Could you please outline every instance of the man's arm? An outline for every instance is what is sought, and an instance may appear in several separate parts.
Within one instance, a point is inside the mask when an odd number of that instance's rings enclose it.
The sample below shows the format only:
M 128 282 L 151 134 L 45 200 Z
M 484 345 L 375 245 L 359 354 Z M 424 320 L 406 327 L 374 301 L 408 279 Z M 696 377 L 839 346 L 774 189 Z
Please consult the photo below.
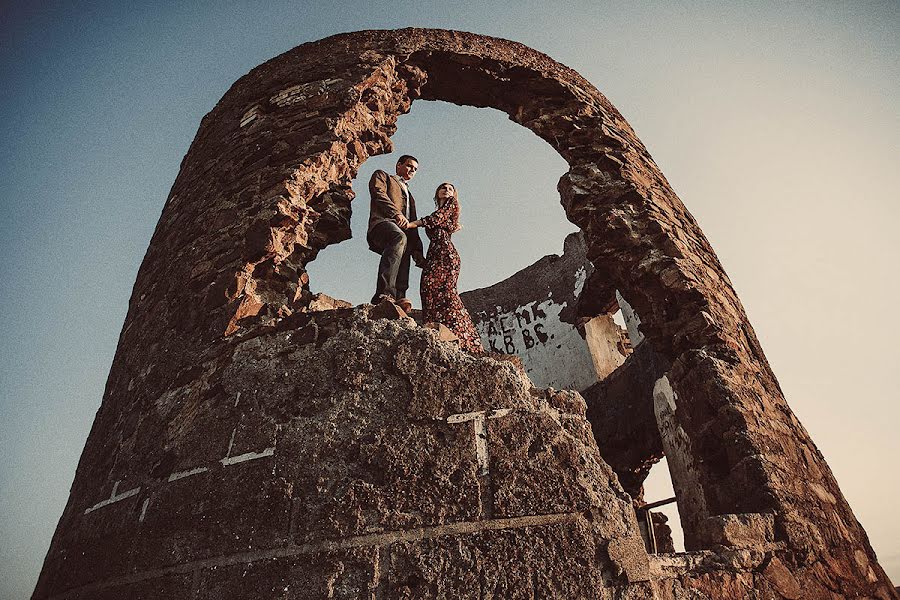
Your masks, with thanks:
M 417 228 L 408 232 L 408 237 L 411 245 L 410 254 L 417 267 L 424 268 L 426 261 L 423 251 L 423 245 Z M 410 217 L 417 222 L 421 227 L 421 221 L 418 219 L 415 200 L 410 192 L 409 200 L 410 204 Z

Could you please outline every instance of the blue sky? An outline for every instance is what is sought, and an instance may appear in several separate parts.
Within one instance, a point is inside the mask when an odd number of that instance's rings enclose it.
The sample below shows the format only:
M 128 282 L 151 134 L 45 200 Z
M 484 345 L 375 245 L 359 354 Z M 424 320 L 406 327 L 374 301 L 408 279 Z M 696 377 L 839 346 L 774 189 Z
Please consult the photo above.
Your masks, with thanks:
M 301 43 L 345 31 L 413 26 L 459 29 L 518 40 L 574 68 L 599 88 L 627 118 L 710 239 L 739 293 L 791 404 L 828 460 L 891 577 L 900 581 L 900 527 L 892 511 L 900 491 L 894 457 L 900 454 L 898 392 L 893 380 L 900 326 L 895 306 L 900 243 L 893 226 L 900 215 L 900 117 L 900 8 L 896 2 L 830 3 L 379 2 L 272 2 L 67 3 L 36 2 L 0 8 L 0 301 L 0 540 L 0 598 L 29 597 L 102 393 L 138 266 L 185 152 L 201 120 L 234 81 L 258 64 Z M 491 284 L 546 254 L 559 251 L 568 230 L 554 187 L 566 164 L 541 141 L 495 111 L 419 102 L 400 121 L 396 147 L 423 160 L 412 191 L 426 201 L 441 180 L 457 181 L 463 203 L 461 290 Z M 354 217 L 354 240 L 326 249 L 311 267 L 313 289 L 361 303 L 370 296 L 375 263 L 361 239 L 365 212 L 364 186 Z M 393 157 L 373 157 L 359 177 L 391 165 Z

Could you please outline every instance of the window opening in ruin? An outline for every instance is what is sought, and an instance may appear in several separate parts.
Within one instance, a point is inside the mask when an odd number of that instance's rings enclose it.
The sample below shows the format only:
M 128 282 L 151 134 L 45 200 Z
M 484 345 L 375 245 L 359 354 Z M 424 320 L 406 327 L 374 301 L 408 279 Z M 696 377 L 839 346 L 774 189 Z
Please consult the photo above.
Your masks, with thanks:
M 648 476 L 643 485 L 645 502 L 650 508 L 651 517 L 654 524 L 654 536 L 657 553 L 685 552 L 684 537 L 679 514 L 677 502 L 669 502 L 656 506 L 656 504 L 676 497 L 668 467 L 667 461 L 665 457 L 652 467 Z M 646 519 L 643 511 L 638 511 L 638 519 L 645 541 L 650 552 L 650 545 L 646 531 Z
M 312 293 L 321 293 L 357 304 L 368 302 L 374 290 L 378 256 L 369 250 L 365 241 L 369 206 L 368 180 L 377 168 L 393 173 L 396 160 L 401 154 L 412 154 L 419 159 L 420 169 L 410 185 L 420 216 L 434 210 L 433 195 L 438 185 L 446 180 L 455 183 L 460 195 L 462 229 L 452 237 L 462 259 L 459 292 L 490 286 L 547 255 L 561 253 L 564 237 L 578 228 L 567 220 L 556 187 L 558 180 L 568 169 L 568 165 L 551 146 L 527 129 L 509 120 L 506 114 L 494 109 L 463 107 L 448 103 L 416 100 L 408 114 L 400 116 L 392 154 L 372 157 L 363 164 L 352 184 L 356 196 L 352 203 L 351 239 L 323 250 L 307 267 Z M 419 307 L 419 269 L 411 267 L 409 294 L 415 307 Z

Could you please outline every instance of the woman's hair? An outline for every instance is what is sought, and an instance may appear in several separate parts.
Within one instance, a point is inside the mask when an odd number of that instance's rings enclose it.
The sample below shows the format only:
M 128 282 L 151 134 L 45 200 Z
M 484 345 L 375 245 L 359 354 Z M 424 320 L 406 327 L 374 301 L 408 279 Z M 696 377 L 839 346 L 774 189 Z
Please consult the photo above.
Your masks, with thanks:
M 459 200 L 457 191 L 455 185 L 449 182 L 442 182 L 438 187 L 435 192 L 434 197 L 435 206 L 439 206 L 439 202 L 438 193 L 440 189 L 447 185 L 451 186 L 453 189 L 453 197 Z

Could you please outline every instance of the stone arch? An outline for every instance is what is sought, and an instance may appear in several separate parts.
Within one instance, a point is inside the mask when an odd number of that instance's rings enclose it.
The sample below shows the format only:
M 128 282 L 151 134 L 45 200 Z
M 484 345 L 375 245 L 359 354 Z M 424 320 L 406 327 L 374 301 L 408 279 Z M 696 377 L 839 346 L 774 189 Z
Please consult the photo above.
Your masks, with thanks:
M 756 383 L 775 391 L 777 387 L 737 297 L 708 242 L 626 121 L 604 96 L 576 72 L 521 44 L 458 32 L 423 30 L 345 34 L 298 47 L 266 63 L 237 82 L 207 119 L 184 162 L 197 164 L 224 147 L 242 150 L 241 161 L 222 173 L 227 195 L 240 197 L 229 220 L 242 226 L 231 239 L 242 247 L 241 255 L 216 272 L 208 288 L 206 311 L 194 324 L 205 335 L 228 335 L 272 322 L 302 308 L 309 296 L 305 266 L 321 248 L 349 237 L 349 205 L 354 195 L 349 183 L 367 157 L 391 151 L 397 119 L 417 98 L 499 109 L 549 143 L 570 165 L 558 183 L 561 201 L 569 219 L 583 230 L 596 271 L 582 302 L 582 311 L 598 313 L 618 288 L 641 316 L 643 334 L 668 364 L 678 364 L 690 374 L 709 367 L 721 378 L 721 366 L 744 363 L 758 372 Z M 707 472 L 699 483 L 713 497 L 707 502 L 713 514 L 770 511 L 766 482 L 746 473 L 733 474 L 734 459 L 723 451 L 719 435 L 701 426 L 699 449 Z M 723 399 L 717 394 L 704 402 L 693 389 L 685 394 L 697 398 L 705 425 L 711 405 Z M 742 477 L 740 485 L 722 485 L 723 477 Z M 735 444 L 744 439 L 733 431 Z
M 193 318 L 177 317 L 196 335 L 215 337 L 257 326 L 301 308 L 309 292 L 304 266 L 321 248 L 349 237 L 350 182 L 367 157 L 391 151 L 396 121 L 417 98 L 499 109 L 549 143 L 570 165 L 557 186 L 567 217 L 583 231 L 595 271 L 581 310 L 597 314 L 618 288 L 641 317 L 641 329 L 655 351 L 669 364 L 668 383 L 678 403 L 678 424 L 692 441 L 692 484 L 701 488 L 706 510 L 698 519 L 711 515 L 780 512 L 786 504 L 804 514 L 808 491 L 776 482 L 766 465 L 782 462 L 788 470 L 804 470 L 806 449 L 818 452 L 789 409 L 729 279 L 705 236 L 623 116 L 596 88 L 575 71 L 520 43 L 455 31 L 408 29 L 343 34 L 300 46 L 261 65 L 236 82 L 202 124 L 168 200 L 205 200 L 196 188 L 214 189 L 220 199 L 212 205 L 216 223 L 226 223 L 228 235 L 214 227 L 215 245 L 241 246 L 240 257 L 205 271 L 195 280 L 208 291 L 206 307 Z M 799 442 L 773 460 L 759 458 L 782 444 L 758 416 L 775 417 Z M 165 234 L 197 239 L 180 221 Z M 695 547 L 711 544 L 703 532 L 687 532 Z M 177 206 L 182 221 L 191 209 L 181 202 Z M 160 225 L 173 213 L 168 204 Z
M 145 488 L 165 499 L 164 484 L 247 461 L 274 456 L 276 428 L 262 420 L 245 434 L 259 443 L 233 458 L 231 442 L 224 459 L 191 427 L 202 403 L 217 417 L 231 410 L 221 382 L 237 346 L 259 337 L 299 322 L 298 335 L 318 339 L 335 323 L 326 319 L 311 326 L 301 318 L 309 295 L 305 266 L 324 247 L 349 237 L 350 182 L 368 156 L 389 152 L 397 118 L 418 98 L 497 108 L 547 141 L 570 165 L 557 187 L 568 218 L 582 230 L 595 270 L 581 308 L 586 314 L 599 313 L 619 289 L 641 317 L 641 330 L 668 367 L 654 388 L 658 419 L 671 433 L 672 449 L 681 454 L 684 479 L 698 500 L 688 535 L 694 548 L 720 545 L 761 549 L 767 560 L 746 568 L 765 571 L 761 589 L 778 588 L 782 597 L 793 597 L 799 582 L 811 593 L 831 589 L 847 595 L 887 594 L 886 578 L 820 453 L 787 405 L 741 305 L 712 248 L 626 121 L 602 94 L 576 72 L 521 44 L 472 34 L 440 30 L 406 29 L 345 34 L 302 45 L 261 65 L 236 82 L 203 121 L 177 176 L 137 279 L 104 398 L 86 446 L 35 597 L 76 587 L 66 563 L 67 548 L 87 548 L 95 530 L 84 532 L 80 519 L 93 511 L 137 501 Z M 187 468 L 166 444 L 186 444 L 211 467 Z M 278 358 L 243 352 L 248 379 L 266 370 L 258 364 Z M 164 558 L 145 556 L 139 544 L 127 547 L 131 561 L 155 568 Z M 611 533 L 603 550 L 613 564 L 625 564 L 618 538 Z M 259 504 L 279 520 L 293 523 L 294 508 Z M 564 395 L 551 398 L 563 412 L 577 411 L 578 402 Z M 281 499 L 288 482 L 269 479 L 267 490 Z M 647 570 L 623 568 L 629 580 L 648 581 Z M 97 502 L 97 482 L 110 483 L 111 494 Z M 150 496 L 131 511 L 143 523 Z M 134 568 L 123 562 L 105 572 L 120 574 Z M 627 530 L 633 518 L 623 514 L 619 529 Z M 361 373 L 347 372 L 340 376 L 359 383 Z M 228 530 L 213 532 L 234 543 Z M 108 585 L 128 584 L 124 575 Z

